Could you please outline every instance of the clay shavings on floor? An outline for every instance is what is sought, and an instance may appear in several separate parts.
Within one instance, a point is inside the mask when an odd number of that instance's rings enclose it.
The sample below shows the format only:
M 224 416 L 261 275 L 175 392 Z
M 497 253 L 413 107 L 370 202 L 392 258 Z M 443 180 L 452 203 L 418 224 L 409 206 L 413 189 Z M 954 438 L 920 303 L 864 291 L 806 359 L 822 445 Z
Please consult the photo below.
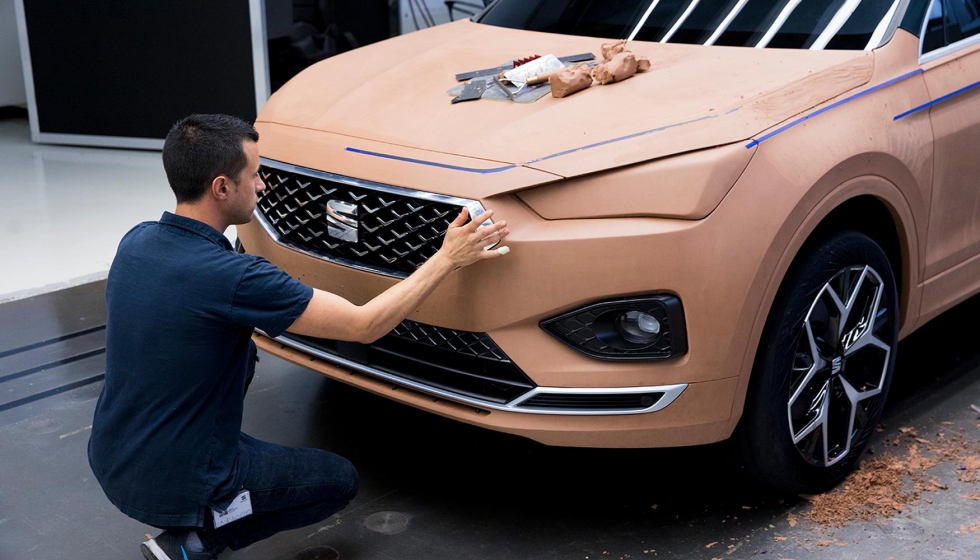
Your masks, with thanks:
M 802 497 L 809 501 L 811 508 L 803 514 L 807 521 L 830 527 L 842 527 L 848 522 L 857 520 L 874 521 L 890 518 L 902 513 L 922 500 L 933 503 L 926 493 L 948 491 L 951 479 L 974 486 L 961 496 L 968 500 L 980 499 L 976 486 L 980 478 L 980 445 L 975 438 L 969 438 L 965 428 L 945 429 L 929 437 L 921 437 L 913 427 L 902 427 L 894 438 L 884 440 L 885 452 L 878 454 L 873 445 L 867 452 L 872 457 L 863 461 L 858 470 L 847 477 L 843 483 L 833 490 L 822 495 Z M 794 515 L 789 524 L 794 526 L 796 519 Z

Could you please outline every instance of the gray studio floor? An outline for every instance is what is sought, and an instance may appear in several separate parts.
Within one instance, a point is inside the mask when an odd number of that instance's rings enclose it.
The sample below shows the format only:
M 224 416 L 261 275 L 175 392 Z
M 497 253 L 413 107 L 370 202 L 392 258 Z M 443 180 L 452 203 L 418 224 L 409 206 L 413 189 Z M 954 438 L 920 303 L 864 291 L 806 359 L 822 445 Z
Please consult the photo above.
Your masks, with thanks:
M 928 492 L 897 516 L 849 522 L 839 528 L 807 520 L 810 502 L 795 496 L 769 496 L 746 484 L 725 458 L 725 445 L 673 450 L 600 450 L 549 448 L 524 439 L 456 423 L 358 391 L 264 354 L 246 401 L 244 428 L 251 435 L 278 443 L 326 448 L 350 458 L 361 472 L 361 493 L 347 509 L 320 525 L 285 533 L 226 557 L 233 559 L 455 559 L 750 558 L 963 558 L 980 557 L 980 502 L 965 497 L 980 494 L 979 483 L 961 481 L 956 462 L 941 462 L 928 471 L 945 489 Z M 138 559 L 138 545 L 152 529 L 119 514 L 103 496 L 88 467 L 85 450 L 104 370 L 104 282 L 97 281 L 0 303 L 0 560 Z M 898 429 L 912 427 L 922 439 L 957 433 L 973 443 L 980 439 L 980 420 L 969 405 L 980 405 L 980 347 L 976 322 L 980 301 L 977 297 L 934 321 L 901 344 L 895 384 L 882 431 L 875 436 L 874 449 L 907 455 L 908 447 L 885 445 L 902 437 Z M 24 176 L 46 180 L 68 173 L 47 161 L 87 162 L 91 154 L 72 148 L 71 157 L 44 152 L 23 158 L 44 171 Z M 143 200 L 134 194 L 112 229 L 159 215 L 168 198 Z M 61 204 L 47 181 L 30 207 L 45 208 L 52 223 Z M 127 153 L 98 150 L 99 176 L 110 177 L 113 163 L 128 159 Z M 139 173 L 154 174 L 152 163 L 145 153 L 137 155 Z M 16 275 L 32 265 L 25 261 L 12 268 L 7 259 L 1 276 Z M 66 232 L 79 235 L 98 225 L 83 223 Z M 47 276 L 37 279 L 38 287 L 68 280 Z M 139 182 L 130 165 L 118 173 Z M 7 133 L 20 134 L 18 125 L 7 125 Z M 79 272 L 99 274 L 87 263 Z

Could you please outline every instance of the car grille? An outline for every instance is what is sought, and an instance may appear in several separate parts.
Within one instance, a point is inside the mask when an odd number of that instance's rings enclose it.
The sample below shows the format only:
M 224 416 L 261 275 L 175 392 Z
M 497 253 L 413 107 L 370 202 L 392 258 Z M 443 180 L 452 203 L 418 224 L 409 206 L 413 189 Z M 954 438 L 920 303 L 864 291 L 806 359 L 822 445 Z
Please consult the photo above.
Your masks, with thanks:
M 281 243 L 339 263 L 397 277 L 406 277 L 418 268 L 440 248 L 449 224 L 469 201 L 359 181 L 310 170 L 309 174 L 295 171 L 292 165 L 288 171 L 269 164 L 265 159 L 259 173 L 267 188 L 258 196 L 258 211 L 279 237 Z M 348 240 L 341 239 L 328 227 L 327 206 L 329 202 L 353 205 L 357 209 L 353 231 Z
M 289 333 L 278 338 L 298 342 L 324 353 L 376 369 L 397 377 L 421 383 L 460 395 L 503 405 L 525 394 L 536 386 L 486 334 L 442 328 L 406 320 L 389 334 L 369 345 L 303 336 Z

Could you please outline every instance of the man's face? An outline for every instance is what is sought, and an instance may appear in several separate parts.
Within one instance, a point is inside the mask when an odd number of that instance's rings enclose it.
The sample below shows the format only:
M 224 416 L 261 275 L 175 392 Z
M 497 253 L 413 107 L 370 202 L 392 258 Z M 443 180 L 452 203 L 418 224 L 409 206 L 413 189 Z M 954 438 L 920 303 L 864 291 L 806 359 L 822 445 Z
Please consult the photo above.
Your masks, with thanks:
M 260 163 L 257 143 L 245 140 L 243 147 L 247 157 L 247 164 L 233 184 L 229 198 L 229 215 L 232 224 L 244 224 L 250 222 L 257 203 L 258 194 L 265 190 L 265 186 L 258 173 Z

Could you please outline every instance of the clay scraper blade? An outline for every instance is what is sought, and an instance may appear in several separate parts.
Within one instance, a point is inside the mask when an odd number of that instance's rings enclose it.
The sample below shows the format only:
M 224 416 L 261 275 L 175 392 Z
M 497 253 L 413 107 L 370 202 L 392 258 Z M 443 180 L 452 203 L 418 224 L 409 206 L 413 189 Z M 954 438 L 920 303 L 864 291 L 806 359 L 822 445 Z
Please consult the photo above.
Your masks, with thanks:
M 456 97 L 451 100 L 453 104 L 465 101 L 468 101 L 480 98 L 487 89 L 489 84 L 486 80 L 473 80 L 464 85 L 462 92 Z

